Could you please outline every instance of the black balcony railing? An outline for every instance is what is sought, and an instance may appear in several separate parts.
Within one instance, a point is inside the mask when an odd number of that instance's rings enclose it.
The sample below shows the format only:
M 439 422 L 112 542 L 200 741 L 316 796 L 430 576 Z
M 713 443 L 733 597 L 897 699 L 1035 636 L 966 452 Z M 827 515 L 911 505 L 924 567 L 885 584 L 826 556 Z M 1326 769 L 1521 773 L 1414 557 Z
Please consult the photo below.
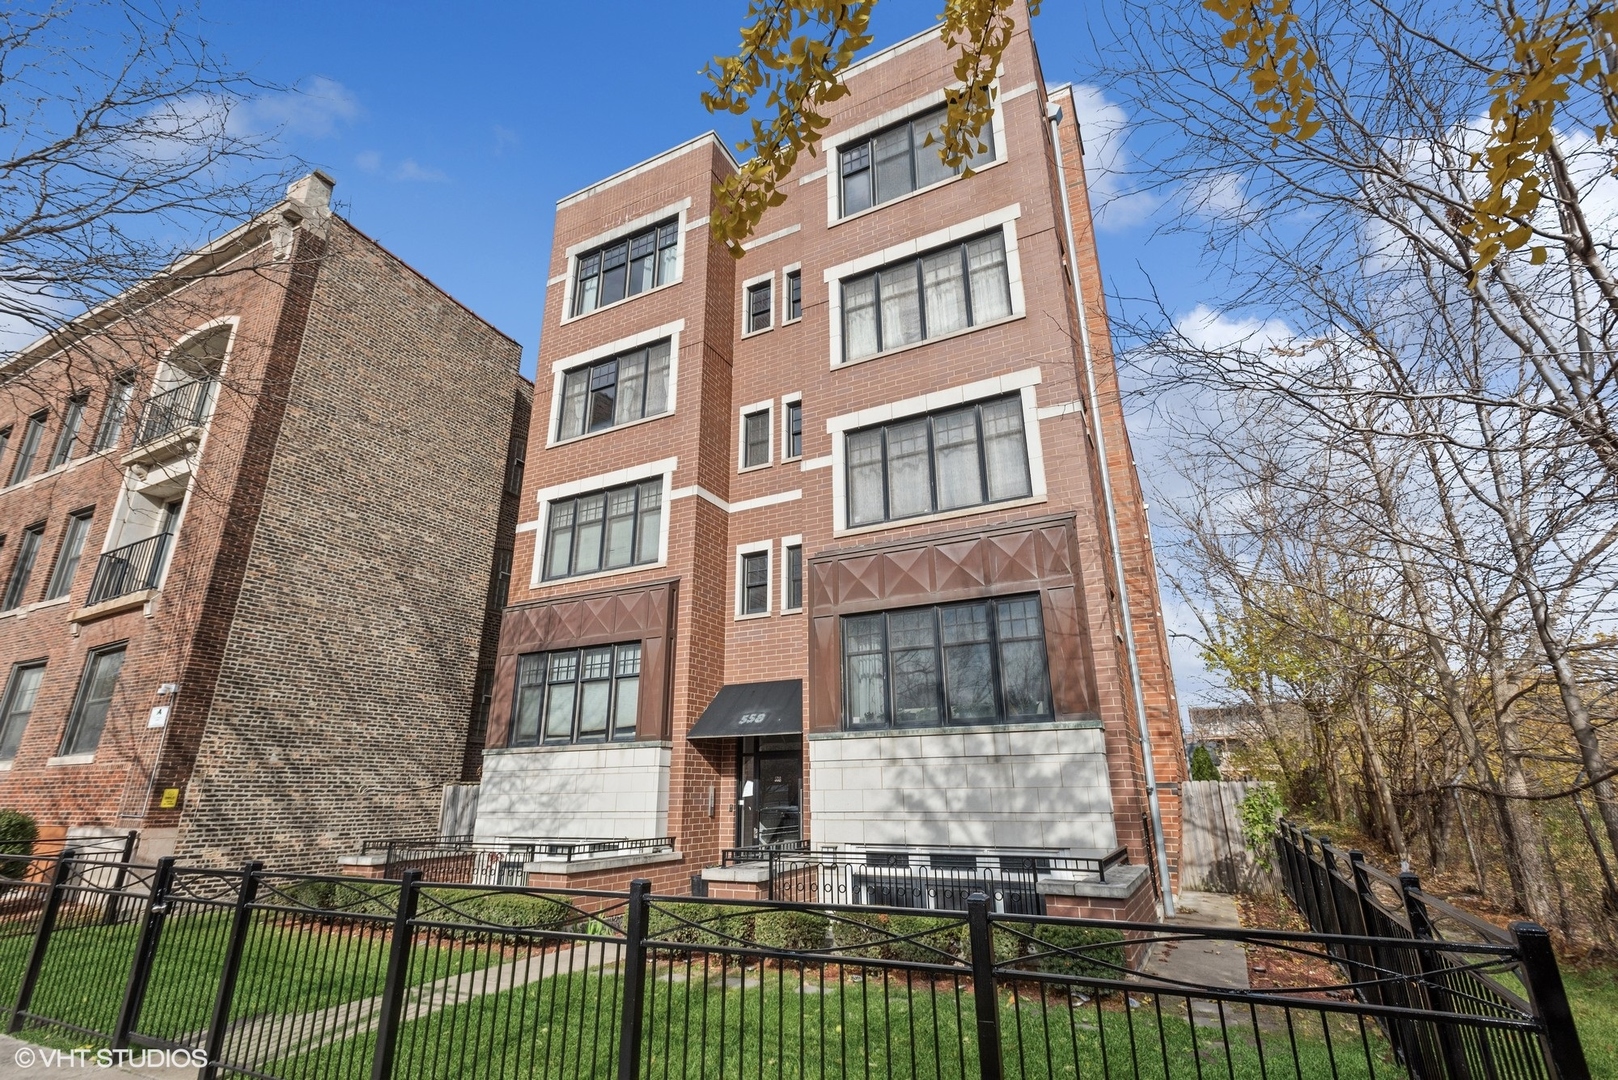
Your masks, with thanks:
M 653 854 L 675 850 L 675 840 L 671 837 L 642 838 L 514 837 L 475 842 L 469 835 L 434 838 L 386 838 L 362 842 L 361 854 L 385 854 L 385 877 L 396 878 L 407 870 L 419 870 L 427 881 L 484 884 L 527 884 L 525 864 L 541 859 L 559 859 L 566 862 L 621 855 Z
M 143 408 L 136 440 L 137 446 L 151 443 L 188 427 L 199 426 L 204 419 L 211 401 L 215 382 L 212 378 L 188 380 L 148 399 Z
M 104 553 L 99 559 L 87 601 L 91 606 L 139 591 L 156 588 L 172 536 L 166 532 Z

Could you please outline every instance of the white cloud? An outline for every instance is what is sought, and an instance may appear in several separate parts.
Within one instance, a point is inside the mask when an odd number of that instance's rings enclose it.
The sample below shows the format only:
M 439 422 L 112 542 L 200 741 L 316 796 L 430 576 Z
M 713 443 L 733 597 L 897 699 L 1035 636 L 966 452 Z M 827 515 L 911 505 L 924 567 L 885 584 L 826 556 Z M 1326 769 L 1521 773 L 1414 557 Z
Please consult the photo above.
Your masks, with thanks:
M 356 155 L 354 160 L 356 167 L 367 173 L 374 173 L 380 170 L 382 163 L 380 152 L 373 150 L 366 150 Z
M 1238 346 L 1248 350 L 1272 349 L 1292 341 L 1295 333 L 1281 319 L 1232 318 L 1203 304 L 1199 304 L 1174 321 L 1175 330 L 1188 344 L 1208 352 Z
M 1122 106 L 1107 99 L 1102 88 L 1087 84 L 1077 84 L 1072 87 L 1074 119 L 1078 122 L 1084 150 L 1083 161 L 1096 227 L 1111 230 L 1129 228 L 1147 219 L 1161 202 L 1154 193 L 1133 188 L 1131 174 L 1133 155 L 1127 150 L 1128 118 Z
M 427 182 L 434 183 L 448 181 L 448 175 L 439 170 L 421 165 L 414 160 L 407 158 L 392 170 L 392 178 L 397 181 L 410 182 Z
M 1204 177 L 1185 188 L 1183 195 L 1187 208 L 1193 213 L 1208 219 L 1239 220 L 1250 217 L 1254 212 L 1254 205 L 1247 199 L 1244 178 L 1233 172 L 1222 172 Z
M 333 136 L 343 126 L 361 116 L 363 111 L 357 98 L 338 81 L 322 76 L 314 76 L 293 89 L 252 99 L 232 114 L 232 125 L 241 125 L 243 130 L 318 138 Z

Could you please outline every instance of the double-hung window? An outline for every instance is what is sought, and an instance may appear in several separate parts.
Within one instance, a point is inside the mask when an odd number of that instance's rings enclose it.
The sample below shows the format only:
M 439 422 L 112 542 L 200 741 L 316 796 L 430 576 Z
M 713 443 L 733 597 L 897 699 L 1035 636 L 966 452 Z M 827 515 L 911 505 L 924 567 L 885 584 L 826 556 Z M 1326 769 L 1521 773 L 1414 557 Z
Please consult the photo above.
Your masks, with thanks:
M 770 561 L 769 554 L 767 550 L 742 554 L 740 561 L 740 594 L 739 615 L 767 614 L 769 610 L 769 599 Z
M 25 479 L 31 470 L 38 451 L 47 418 L 46 412 L 40 412 L 28 418 L 17 455 L 14 461 L 9 484 L 14 485 Z
M 48 460 L 47 469 L 53 469 L 66 463 L 71 458 L 82 426 L 88 399 L 86 394 L 78 394 L 69 399 L 64 414 L 63 423 L 51 455 Z
M 18 546 L 18 551 L 3 599 L 0 603 L 0 610 L 10 610 L 19 606 L 23 601 L 41 543 L 45 525 L 41 522 L 25 528 Z
M 802 318 L 802 279 L 801 270 L 791 270 L 786 273 L 784 281 L 784 322 L 792 322 Z
M 5 453 L 10 444 L 13 432 L 12 428 L 9 426 L 0 431 L 0 466 L 3 466 L 4 462 Z
M 125 373 L 115 379 L 102 414 L 95 438 L 92 444 L 92 452 L 98 452 L 116 446 L 128 417 L 136 388 L 134 373 Z
M 801 544 L 791 544 L 784 548 L 783 596 L 782 611 L 800 611 L 803 606 L 803 565 Z
M 773 279 L 767 279 L 747 286 L 745 292 L 745 332 L 753 333 L 772 328 L 773 293 Z
M 850 616 L 842 618 L 846 728 L 855 729 L 1025 722 L 1052 718 L 1053 711 L 1039 598 L 1027 596 Z
M 118 677 L 125 657 L 125 646 L 121 644 L 92 651 L 87 662 L 60 751 L 63 756 L 93 753 L 98 746 L 116 689 Z
M 849 362 L 1007 317 L 1012 314 L 1008 266 L 1003 232 L 997 230 L 841 281 L 843 313 L 843 362 Z
M 39 690 L 46 665 L 41 662 L 14 665 L 3 697 L 0 701 L 0 761 L 12 761 L 15 756 L 30 717 Z
M 790 459 L 802 457 L 802 401 L 786 401 L 784 409 L 784 459 Z
M 771 414 L 769 409 L 762 409 L 743 415 L 743 439 L 742 468 L 750 468 L 768 465 L 771 459 L 770 442 Z
M 922 415 L 848 433 L 845 444 L 849 527 L 860 526 L 1026 497 L 1032 492 L 1021 396 L 1013 395 L 936 413 Z
M 567 439 L 667 412 L 671 347 L 669 341 L 663 341 L 567 371 L 563 379 L 558 439 Z
M 653 479 L 550 503 L 543 578 L 551 580 L 658 561 L 660 551 L 663 480 Z
M 45 595 L 46 600 L 54 599 L 69 594 L 81 559 L 86 539 L 92 519 L 93 511 L 88 509 L 76 512 L 69 517 L 57 558 Z
M 839 147 L 839 172 L 841 179 L 841 213 L 846 216 L 960 174 L 962 168 L 950 168 L 941 158 L 946 110 L 941 107 Z M 993 139 L 985 138 L 980 149 L 962 165 L 976 170 L 994 159 Z
M 521 655 L 519 659 L 510 744 L 514 746 L 632 740 L 636 733 L 642 644 L 636 642 Z
M 632 236 L 579 255 L 576 261 L 573 315 L 578 316 L 673 281 L 676 273 L 679 236 L 677 219 L 662 222 Z

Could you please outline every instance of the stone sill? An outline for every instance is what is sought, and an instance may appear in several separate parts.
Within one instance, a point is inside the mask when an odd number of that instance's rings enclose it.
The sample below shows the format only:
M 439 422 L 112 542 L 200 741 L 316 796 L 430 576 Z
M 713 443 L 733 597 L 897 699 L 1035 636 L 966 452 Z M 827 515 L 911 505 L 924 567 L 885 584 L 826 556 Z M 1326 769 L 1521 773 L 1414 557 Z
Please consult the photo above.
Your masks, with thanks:
M 1143 866 L 1121 865 L 1110 868 L 1107 872 L 1108 880 L 1104 882 L 1054 877 L 1041 877 L 1036 883 L 1037 892 L 1044 896 L 1068 896 L 1099 899 L 1128 899 L 1150 880 L 1148 868 Z
M 747 863 L 725 867 L 711 867 L 703 869 L 701 874 L 703 881 L 757 884 L 768 883 L 770 876 L 769 863 Z
M 94 764 L 95 754 L 91 752 L 86 754 L 64 755 L 49 757 L 46 763 L 47 767 L 82 765 Z
M 650 852 L 569 860 L 558 858 L 544 858 L 524 863 L 524 871 L 529 874 L 539 874 L 569 876 L 620 868 L 676 862 L 685 858 L 679 851 Z
M 519 755 L 590 751 L 643 749 L 672 749 L 672 742 L 667 740 L 641 740 L 637 739 L 582 743 L 562 743 L 532 746 L 506 747 L 489 747 L 484 750 L 485 756 L 515 756 Z
M 370 867 L 385 866 L 387 862 L 387 856 L 383 854 L 360 854 L 340 856 L 337 863 L 341 866 L 355 866 Z
M 142 607 L 158 595 L 158 589 L 144 589 L 94 605 L 76 610 L 70 616 L 70 622 L 79 623 L 86 623 L 116 614 Z
M 1064 730 L 1094 730 L 1103 727 L 1100 719 L 1079 719 L 1019 722 L 998 724 L 958 725 L 931 727 L 913 727 L 891 728 L 857 731 L 811 732 L 806 737 L 811 741 L 863 738 L 922 736 L 945 734 L 975 734 L 1009 732 Z

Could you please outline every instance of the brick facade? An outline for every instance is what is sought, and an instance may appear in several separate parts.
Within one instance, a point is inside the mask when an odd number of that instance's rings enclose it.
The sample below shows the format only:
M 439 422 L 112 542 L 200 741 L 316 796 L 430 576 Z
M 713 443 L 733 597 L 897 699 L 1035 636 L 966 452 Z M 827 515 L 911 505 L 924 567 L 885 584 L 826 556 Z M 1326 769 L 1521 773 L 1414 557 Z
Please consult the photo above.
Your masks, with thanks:
M 639 737 L 671 740 L 667 833 L 677 836 L 686 874 L 714 864 L 737 839 L 738 740 L 690 741 L 685 735 L 723 686 L 786 679 L 804 679 L 803 835 L 816 840 L 817 800 L 842 834 L 865 818 L 873 842 L 894 817 L 881 807 L 910 804 L 911 843 L 950 843 L 951 828 L 974 820 L 956 789 L 1004 795 L 998 814 L 979 813 L 984 846 L 1037 846 L 1035 816 L 1014 809 L 1037 788 L 1056 818 L 1069 806 L 1102 816 L 1093 847 L 1127 846 L 1133 864 L 1152 864 L 1141 749 L 1100 486 L 1104 466 L 1112 481 L 1171 863 L 1177 856 L 1181 739 L 1143 503 L 1117 394 L 1072 103 L 1047 91 L 1029 33 L 1020 27 L 1004 55 L 993 164 L 843 217 L 836 210 L 837 144 L 937 106 L 950 79 L 951 56 L 931 31 L 863 60 L 846 74 L 851 93 L 832 106 L 825 153 L 802 159 L 739 261 L 714 244 L 707 227 L 713 183 L 736 167 L 715 136 L 697 139 L 559 201 L 510 602 L 492 700 L 488 754 L 508 753 L 519 655 L 605 642 L 549 613 L 673 580 L 679 584 L 663 686 L 640 690 Z M 872 774 L 855 783 L 816 781 L 814 739 L 844 739 L 841 620 L 850 614 L 956 600 L 1029 595 L 1040 598 L 1055 701 L 1049 738 L 1073 742 L 1072 782 L 1039 777 L 1038 753 L 987 762 L 1005 773 L 985 786 L 951 780 L 964 761 L 869 743 L 872 769 L 851 767 L 849 746 L 835 754 L 841 776 Z M 840 469 L 846 432 L 923 408 L 928 394 L 938 403 L 1004 397 L 1022 403 L 1032 470 L 1030 497 L 867 527 L 849 524 Z M 977 327 L 846 363 L 837 353 L 841 281 L 886 260 L 996 230 L 1007 247 L 1012 313 Z M 654 564 L 551 581 L 541 574 L 550 503 L 600 486 L 661 477 L 668 539 Z M 608 355 L 610 345 L 667 338 L 675 358 L 668 413 L 570 439 L 558 427 L 563 373 Z M 572 313 L 579 255 L 670 218 L 681 232 L 679 279 L 592 312 Z M 1108 461 L 1097 461 L 1068 266 L 1076 264 L 1088 314 Z M 767 543 L 770 554 L 770 610 L 761 618 L 737 614 L 739 552 Z M 742 411 L 763 402 L 773 411 L 769 465 L 742 467 Z M 782 610 L 784 539 L 802 537 L 805 601 L 801 611 Z M 744 333 L 746 286 L 767 276 L 775 289 L 770 329 Z M 783 460 L 782 419 L 795 394 L 803 405 L 802 455 Z M 1056 164 L 1063 155 L 1078 251 L 1068 253 Z M 802 318 L 783 322 L 785 274 L 801 274 Z M 535 803 L 528 832 L 553 836 L 562 817 Z M 960 739 L 946 730 L 909 730 L 861 739 Z M 1049 103 L 1068 106 L 1055 132 L 1046 119 Z M 1076 749 L 1099 728 L 1101 755 Z M 879 760 L 901 763 L 880 779 Z
M 12 580 L 23 529 L 44 521 L 39 561 L 17 606 L 0 614 L 0 659 L 46 663 L 38 697 L 0 784 L 0 802 L 72 833 L 139 829 L 143 857 L 171 852 L 212 862 L 267 858 L 280 867 L 326 867 L 359 836 L 433 829 L 441 786 L 462 776 L 482 636 L 486 638 L 495 548 L 511 544 L 515 499 L 503 496 L 507 447 L 525 439 L 529 387 L 517 372 L 521 350 L 329 210 L 330 181 L 316 174 L 291 187 L 288 200 L 182 264 L 179 274 L 69 326 L 13 360 L 0 399 L 0 427 L 22 432 L 28 415 L 47 409 L 44 446 L 57 440 L 70 395 L 88 393 L 86 420 L 69 461 L 50 470 L 43 452 L 26 479 L 0 491 L 0 572 Z M 120 643 L 126 648 L 100 739 L 85 754 L 60 753 L 90 649 Z M 151 508 L 169 502 L 178 510 L 153 589 L 111 588 L 112 600 L 90 605 L 88 594 L 130 541 L 159 533 Z M 147 400 L 212 365 L 212 408 L 170 440 L 150 438 L 167 399 Z M 82 558 L 63 599 L 42 596 L 70 512 L 94 508 Z M 133 380 L 129 417 L 116 444 L 97 450 L 93 441 L 122 378 Z M 209 327 L 218 331 L 205 363 L 184 358 Z M 0 462 L 0 476 L 10 479 L 19 444 L 14 438 Z

